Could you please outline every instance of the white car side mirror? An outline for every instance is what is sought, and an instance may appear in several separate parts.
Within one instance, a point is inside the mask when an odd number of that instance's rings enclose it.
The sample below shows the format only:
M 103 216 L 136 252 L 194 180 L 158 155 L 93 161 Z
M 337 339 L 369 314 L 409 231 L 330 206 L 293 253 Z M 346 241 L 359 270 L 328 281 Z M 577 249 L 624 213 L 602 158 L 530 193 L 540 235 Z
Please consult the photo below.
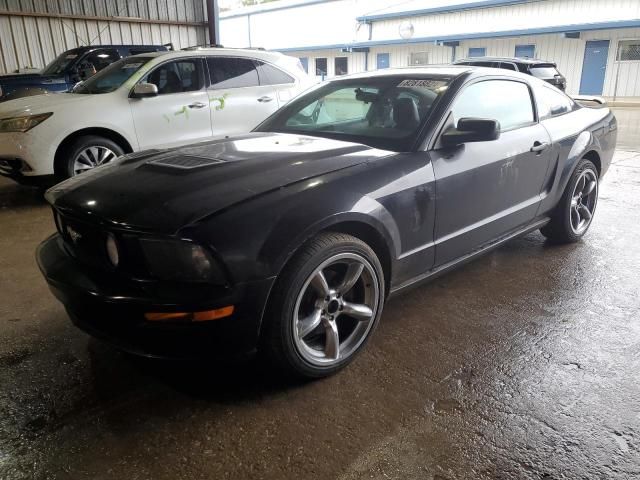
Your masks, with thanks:
M 134 88 L 131 97 L 134 98 L 143 98 L 154 97 L 158 95 L 158 88 L 155 84 L 149 83 L 138 83 Z

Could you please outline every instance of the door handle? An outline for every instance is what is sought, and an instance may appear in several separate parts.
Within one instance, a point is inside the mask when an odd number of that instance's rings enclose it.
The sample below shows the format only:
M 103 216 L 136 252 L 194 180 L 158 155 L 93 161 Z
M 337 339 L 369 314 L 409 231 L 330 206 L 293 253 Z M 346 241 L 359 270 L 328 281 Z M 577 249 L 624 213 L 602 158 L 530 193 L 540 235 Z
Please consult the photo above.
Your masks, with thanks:
M 206 104 L 201 102 L 196 102 L 189 105 L 188 104 L 188 108 L 193 109 L 200 109 L 206 107 Z
M 273 98 L 265 95 L 257 99 L 258 102 L 265 103 L 269 102 L 273 100 Z
M 537 141 L 535 141 L 533 145 L 530 149 L 530 152 L 534 152 L 538 154 L 545 150 L 549 147 L 549 143 L 544 143 Z

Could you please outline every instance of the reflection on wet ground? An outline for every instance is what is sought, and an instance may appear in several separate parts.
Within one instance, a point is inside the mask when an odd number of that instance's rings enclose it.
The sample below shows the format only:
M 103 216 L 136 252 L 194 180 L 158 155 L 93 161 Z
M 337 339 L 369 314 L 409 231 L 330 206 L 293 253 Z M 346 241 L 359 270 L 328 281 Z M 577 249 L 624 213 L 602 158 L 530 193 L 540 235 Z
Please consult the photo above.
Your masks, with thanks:
M 602 186 L 598 213 L 585 241 L 569 246 L 550 246 L 538 232 L 519 239 L 467 266 L 389 302 L 377 333 L 359 359 L 340 374 L 322 381 L 298 384 L 284 383 L 256 365 L 171 363 L 136 360 L 89 338 L 71 326 L 63 310 L 47 290 L 32 256 L 37 243 L 54 230 L 48 208 L 30 193 L 0 179 L 0 478 L 112 479 L 287 478 L 395 479 L 540 478 L 630 478 L 640 475 L 640 277 L 640 153 L 620 151 Z

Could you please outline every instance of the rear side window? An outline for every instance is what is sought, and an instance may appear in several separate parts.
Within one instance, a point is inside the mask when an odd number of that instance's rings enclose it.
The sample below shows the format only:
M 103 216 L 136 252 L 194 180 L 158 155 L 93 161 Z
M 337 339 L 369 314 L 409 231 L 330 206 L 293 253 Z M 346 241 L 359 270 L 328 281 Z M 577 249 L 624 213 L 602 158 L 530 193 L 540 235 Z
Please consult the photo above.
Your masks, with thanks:
M 207 60 L 211 82 L 211 88 L 219 89 L 234 88 L 250 87 L 259 85 L 259 79 L 255 64 L 252 59 L 225 57 L 208 57 Z
M 505 62 L 500 62 L 499 67 L 500 68 L 515 71 L 517 71 L 516 67 L 513 63 Z
M 555 75 L 560 75 L 558 71 L 555 67 L 551 66 L 532 66 L 530 69 L 530 74 L 538 78 L 545 79 L 552 79 Z
M 100 71 L 110 65 L 121 58 L 117 50 L 113 49 L 101 49 L 90 53 L 84 58 L 82 59 L 81 63 L 85 63 L 90 65 L 94 67 L 96 72 Z
M 158 50 L 155 48 L 131 48 L 129 51 L 129 55 L 136 55 L 140 54 L 156 52 Z
M 275 67 L 271 65 L 258 61 L 256 61 L 260 81 L 260 85 L 274 85 L 287 84 L 294 83 L 294 78 Z
M 534 115 L 530 92 L 526 84 L 514 81 L 498 80 L 491 80 L 475 83 L 465 88 L 458 96 L 454 103 L 452 112 L 456 126 L 460 118 L 470 117 L 492 119 L 497 120 L 500 124 L 502 131 L 508 130 L 528 125 L 534 122 Z
M 546 85 L 546 84 L 542 84 L 535 87 L 534 91 L 538 108 L 538 115 L 541 120 L 552 117 L 562 115 L 571 111 L 575 108 L 575 102 L 565 94 L 552 87 Z

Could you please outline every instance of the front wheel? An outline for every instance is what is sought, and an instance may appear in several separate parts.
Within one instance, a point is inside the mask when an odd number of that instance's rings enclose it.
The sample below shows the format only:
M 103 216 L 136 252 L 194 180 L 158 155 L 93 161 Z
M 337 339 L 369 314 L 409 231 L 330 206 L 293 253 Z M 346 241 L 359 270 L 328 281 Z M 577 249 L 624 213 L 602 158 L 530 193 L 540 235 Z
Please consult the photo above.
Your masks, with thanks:
M 578 241 L 587 231 L 591 224 L 597 204 L 599 187 L 597 170 L 594 164 L 586 159 L 582 159 L 576 168 L 569 181 L 562 197 L 551 216 L 551 221 L 540 230 L 543 235 L 553 241 L 560 243 L 569 243 Z
M 383 307 L 385 292 L 384 274 L 377 256 L 367 244 L 352 236 L 339 233 L 325 233 L 316 237 L 303 246 L 278 278 L 270 301 L 262 343 L 263 352 L 281 369 L 294 376 L 310 378 L 320 378 L 331 374 L 347 365 L 363 347 L 378 323 Z
M 113 141 L 104 137 L 94 135 L 78 136 L 63 153 L 64 156 L 62 165 L 58 172 L 60 177 L 67 178 L 77 175 L 94 168 L 108 163 L 124 153 L 122 147 Z

